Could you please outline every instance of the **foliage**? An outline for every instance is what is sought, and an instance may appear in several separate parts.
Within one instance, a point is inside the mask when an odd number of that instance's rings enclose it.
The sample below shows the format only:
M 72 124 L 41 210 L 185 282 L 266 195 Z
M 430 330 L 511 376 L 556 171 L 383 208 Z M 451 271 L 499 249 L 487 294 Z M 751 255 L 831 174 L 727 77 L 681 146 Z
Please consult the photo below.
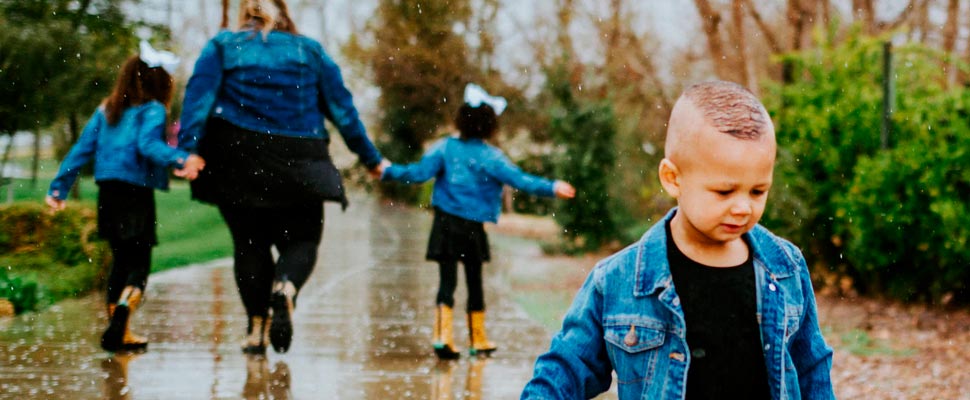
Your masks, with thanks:
M 863 292 L 884 293 L 906 300 L 946 301 L 950 299 L 970 300 L 965 284 L 970 278 L 970 252 L 967 248 L 970 228 L 970 174 L 965 166 L 970 165 L 970 128 L 968 124 L 970 93 L 966 88 L 948 88 L 943 56 L 920 45 L 911 45 L 895 49 L 895 84 L 899 95 L 892 119 L 890 149 L 880 150 L 882 40 L 855 37 L 838 46 L 829 46 L 817 51 L 789 56 L 798 78 L 790 86 L 774 87 L 776 103 L 770 105 L 779 128 L 780 155 L 770 214 L 765 217 L 765 225 L 807 247 L 810 259 L 851 277 L 856 289 Z
M 4 271 L 3 279 L 11 284 L 5 289 L 19 312 L 33 309 L 39 305 L 53 302 L 63 298 L 80 294 L 99 286 L 104 278 L 109 259 L 107 246 L 95 237 L 96 225 L 94 211 L 88 208 L 73 208 L 51 215 L 40 203 L 0 206 L 0 266 Z
M 471 10 L 466 0 L 435 0 L 418 3 L 399 0 L 382 0 L 378 6 L 376 20 L 366 28 L 373 37 L 373 43 L 365 46 L 363 37 L 355 36 L 346 49 L 350 56 L 367 65 L 381 91 L 379 106 L 382 111 L 380 126 L 386 136 L 378 140 L 378 146 L 387 158 L 395 162 L 411 162 L 420 158 L 424 143 L 436 135 L 440 125 L 450 120 L 459 105 L 464 84 L 471 79 L 466 45 L 463 38 L 455 32 L 455 25 L 466 24 Z M 412 202 L 416 201 L 419 188 L 400 185 L 381 185 L 382 192 L 391 197 Z
M 557 102 L 549 111 L 550 125 L 550 135 L 561 152 L 555 154 L 556 177 L 571 183 L 578 189 L 574 199 L 557 203 L 555 218 L 563 228 L 572 250 L 593 250 L 620 237 L 618 210 L 610 195 L 610 183 L 614 181 L 616 153 L 613 140 L 616 134 L 615 116 L 611 104 L 603 101 L 592 101 L 579 98 L 573 91 L 564 68 L 555 68 L 549 71 L 546 89 Z

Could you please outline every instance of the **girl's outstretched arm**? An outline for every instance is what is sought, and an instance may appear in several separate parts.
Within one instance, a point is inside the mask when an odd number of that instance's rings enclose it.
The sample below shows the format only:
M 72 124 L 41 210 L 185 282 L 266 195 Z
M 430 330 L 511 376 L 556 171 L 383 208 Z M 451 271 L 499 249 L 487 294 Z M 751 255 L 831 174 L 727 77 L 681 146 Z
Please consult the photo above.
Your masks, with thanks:
M 415 163 L 403 165 L 401 164 L 393 164 L 384 168 L 381 178 L 384 181 L 397 181 L 409 184 L 419 184 L 427 181 L 437 176 L 444 167 L 443 149 L 447 139 L 438 142 L 431 147 L 424 155 L 421 160 Z

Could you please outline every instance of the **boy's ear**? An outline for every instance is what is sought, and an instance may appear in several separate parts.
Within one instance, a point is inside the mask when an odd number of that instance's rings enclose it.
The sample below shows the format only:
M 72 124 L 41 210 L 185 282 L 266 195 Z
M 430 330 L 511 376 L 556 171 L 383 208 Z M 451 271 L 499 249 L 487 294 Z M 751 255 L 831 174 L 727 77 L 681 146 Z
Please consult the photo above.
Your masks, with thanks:
M 680 193 L 679 177 L 681 173 L 679 169 L 671 160 L 664 158 L 660 163 L 658 172 L 660 181 L 662 186 L 667 193 L 674 198 L 678 198 Z

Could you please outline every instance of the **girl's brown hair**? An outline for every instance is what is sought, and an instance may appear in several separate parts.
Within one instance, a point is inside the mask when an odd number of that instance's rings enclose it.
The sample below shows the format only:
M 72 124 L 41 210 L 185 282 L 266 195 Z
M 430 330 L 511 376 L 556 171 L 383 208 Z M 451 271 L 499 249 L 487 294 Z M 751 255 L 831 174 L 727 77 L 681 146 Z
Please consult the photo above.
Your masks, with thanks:
M 129 58 L 120 70 L 113 92 L 104 100 L 104 111 L 109 124 L 113 125 L 119 122 L 122 114 L 127 108 L 154 100 L 161 102 L 167 109 L 171 100 L 173 89 L 173 79 L 162 67 L 151 68 L 136 55 Z
M 252 28 L 262 31 L 264 35 L 273 30 L 281 31 L 293 34 L 298 34 L 296 27 L 289 14 L 287 5 L 285 0 L 242 0 L 240 7 L 240 11 L 238 23 L 239 29 Z

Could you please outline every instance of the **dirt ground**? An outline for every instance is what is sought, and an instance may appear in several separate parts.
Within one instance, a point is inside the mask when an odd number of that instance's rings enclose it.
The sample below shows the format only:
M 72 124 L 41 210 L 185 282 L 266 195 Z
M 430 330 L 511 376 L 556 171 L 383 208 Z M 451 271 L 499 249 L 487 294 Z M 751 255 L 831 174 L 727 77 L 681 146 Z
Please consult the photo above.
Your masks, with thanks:
M 947 399 L 970 400 L 970 309 L 942 309 L 916 305 L 905 305 L 885 300 L 857 297 L 845 297 L 820 293 L 817 298 L 820 323 L 827 341 L 834 349 L 832 377 L 836 396 L 841 399 Z M 555 269 L 555 282 L 549 282 L 547 271 L 513 273 L 513 292 L 538 292 L 543 299 L 565 297 L 557 303 L 550 303 L 546 309 L 563 308 L 583 282 L 589 270 L 603 255 L 586 255 L 570 262 L 563 257 L 550 257 Z M 540 239 L 554 238 L 557 229 L 554 223 L 547 219 L 515 215 L 503 216 L 499 223 L 491 227 L 490 232 Z M 569 293 L 559 297 L 560 291 Z

